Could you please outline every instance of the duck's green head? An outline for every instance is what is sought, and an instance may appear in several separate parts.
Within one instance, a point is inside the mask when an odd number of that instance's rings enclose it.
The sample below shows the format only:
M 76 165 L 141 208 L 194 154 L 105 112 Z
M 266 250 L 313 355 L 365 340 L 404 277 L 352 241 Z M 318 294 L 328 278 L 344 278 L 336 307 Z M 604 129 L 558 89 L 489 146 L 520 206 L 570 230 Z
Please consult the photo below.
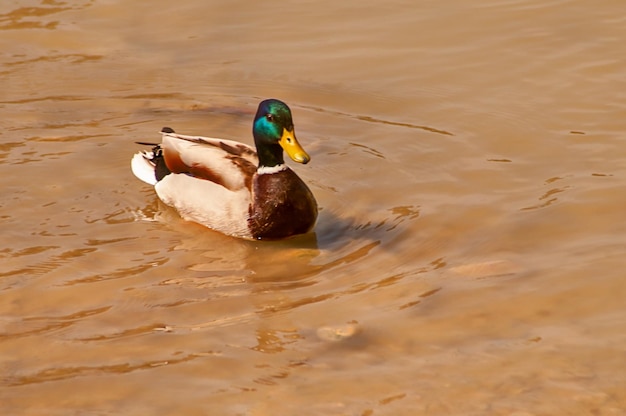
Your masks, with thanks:
M 280 100 L 271 99 L 260 102 L 254 121 L 253 128 L 253 134 L 259 158 L 259 166 L 272 167 L 284 163 L 283 154 L 283 150 L 296 162 L 305 164 L 310 161 L 310 157 L 299 144 L 295 135 L 291 112 L 288 106 Z

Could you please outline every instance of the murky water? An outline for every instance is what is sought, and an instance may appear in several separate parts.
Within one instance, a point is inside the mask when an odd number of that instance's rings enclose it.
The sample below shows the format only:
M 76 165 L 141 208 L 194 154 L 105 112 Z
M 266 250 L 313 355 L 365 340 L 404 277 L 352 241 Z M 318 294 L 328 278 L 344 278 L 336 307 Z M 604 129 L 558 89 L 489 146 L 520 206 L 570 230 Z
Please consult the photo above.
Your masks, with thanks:
M 8 0 L 0 4 L 0 171 L 2 175 L 0 267 L 0 410 L 7 415 L 125 414 L 234 415 L 620 415 L 626 413 L 626 308 L 625 253 L 626 243 L 626 19 L 622 1 L 532 0 L 337 2 L 249 2 L 78 0 Z M 312 157 L 310 165 L 293 167 L 314 192 L 322 210 L 314 234 L 280 242 L 250 242 L 230 238 L 181 220 L 173 211 L 159 203 L 152 189 L 133 177 L 128 166 L 138 140 L 158 140 L 160 127 L 170 126 L 183 133 L 225 137 L 251 143 L 251 120 L 260 98 L 279 97 L 292 107 L 299 140 Z

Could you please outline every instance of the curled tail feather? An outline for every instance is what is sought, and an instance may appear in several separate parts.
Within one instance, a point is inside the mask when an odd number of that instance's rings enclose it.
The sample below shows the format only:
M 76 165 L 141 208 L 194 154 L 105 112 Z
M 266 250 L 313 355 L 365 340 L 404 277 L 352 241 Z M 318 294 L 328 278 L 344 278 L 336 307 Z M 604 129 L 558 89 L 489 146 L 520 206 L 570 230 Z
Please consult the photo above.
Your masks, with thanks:
M 131 161 L 131 167 L 132 171 L 137 178 L 149 184 L 154 185 L 166 176 L 171 173 L 164 160 L 162 148 L 158 144 L 142 142 L 137 142 L 137 144 L 154 146 L 151 151 L 143 151 L 136 153 Z

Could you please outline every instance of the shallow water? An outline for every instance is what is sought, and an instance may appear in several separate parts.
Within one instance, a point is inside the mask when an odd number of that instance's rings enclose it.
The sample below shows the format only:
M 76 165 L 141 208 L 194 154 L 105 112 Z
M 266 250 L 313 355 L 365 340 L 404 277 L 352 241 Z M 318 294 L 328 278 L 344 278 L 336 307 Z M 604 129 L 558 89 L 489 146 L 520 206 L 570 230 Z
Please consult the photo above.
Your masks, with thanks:
M 625 334 L 626 161 L 626 19 L 621 1 L 486 0 L 470 5 L 466 2 L 249 2 L 148 2 L 137 6 L 119 0 L 5 1 L 0 7 L 0 172 L 5 181 L 0 206 L 3 236 L 0 248 L 0 409 L 3 414 L 38 415 L 96 414 L 368 415 L 620 415 L 626 413 Z M 260 98 L 277 97 L 291 105 L 299 140 L 312 157 L 310 165 L 292 167 L 310 185 L 322 210 L 314 233 L 281 242 L 252 242 L 233 239 L 184 221 L 157 200 L 153 190 L 133 177 L 128 166 L 138 140 L 158 140 L 159 128 L 168 125 L 183 133 L 223 137 L 251 143 L 251 120 Z

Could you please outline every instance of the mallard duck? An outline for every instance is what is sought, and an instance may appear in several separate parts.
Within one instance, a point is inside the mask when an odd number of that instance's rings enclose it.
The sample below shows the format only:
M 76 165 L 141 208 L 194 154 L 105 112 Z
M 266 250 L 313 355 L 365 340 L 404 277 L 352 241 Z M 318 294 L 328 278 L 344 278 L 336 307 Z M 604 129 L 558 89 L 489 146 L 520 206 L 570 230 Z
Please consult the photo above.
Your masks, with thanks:
M 154 186 L 158 197 L 166 204 L 175 208 L 183 219 L 198 223 L 228 235 L 251 239 L 278 239 L 308 232 L 314 225 L 318 212 L 316 200 L 309 188 L 284 162 L 283 150 L 296 162 L 306 164 L 311 160 L 296 139 L 291 111 L 284 102 L 274 99 L 268 99 L 260 103 L 253 122 L 253 134 L 256 150 L 248 145 L 230 140 L 176 134 L 173 129 L 166 127 L 161 130 L 162 142 L 158 144 L 138 142 L 143 145 L 153 145 L 152 151 L 142 151 L 135 154 L 131 162 L 132 171 L 137 178 Z

